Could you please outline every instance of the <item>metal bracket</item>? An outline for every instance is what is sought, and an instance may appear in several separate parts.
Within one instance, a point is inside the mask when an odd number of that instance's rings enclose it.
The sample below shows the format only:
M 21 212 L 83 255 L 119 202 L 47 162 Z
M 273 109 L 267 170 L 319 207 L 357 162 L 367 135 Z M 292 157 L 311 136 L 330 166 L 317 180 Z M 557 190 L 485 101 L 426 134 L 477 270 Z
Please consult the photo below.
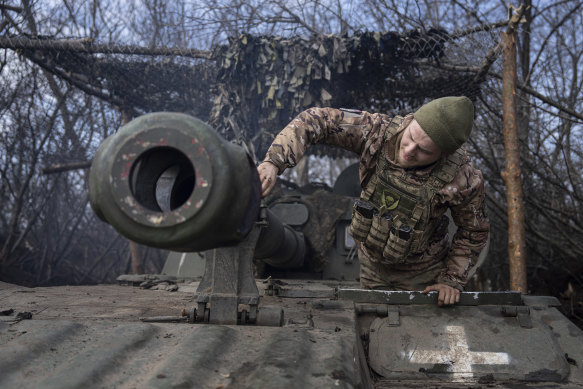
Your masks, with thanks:
M 275 284 L 271 278 L 270 277 L 267 281 L 267 285 L 265 289 L 265 294 L 269 296 L 279 296 L 280 290 L 281 292 L 281 288 L 279 285 Z
M 530 308 L 527 306 L 501 306 L 501 314 L 506 317 L 516 317 L 519 325 L 523 328 L 533 328 L 532 320 L 530 314 Z
M 360 304 L 356 303 L 355 306 L 355 311 L 357 315 L 373 314 L 379 317 L 388 317 L 389 326 L 400 326 L 400 313 L 399 306 L 383 304 Z
M 370 314 L 374 314 L 380 317 L 385 317 L 389 315 L 388 305 L 384 304 L 355 304 L 355 312 L 359 315 Z
M 397 306 L 389 306 L 388 313 L 388 322 L 389 326 L 399 326 L 400 324 L 400 314 L 399 307 Z
M 253 274 L 253 255 L 260 231 L 261 225 L 256 222 L 248 236 L 235 246 L 219 248 L 205 252 L 206 263 L 204 276 L 200 283 L 196 293 L 197 307 L 195 317 L 195 322 L 207 322 L 213 324 L 225 324 L 229 325 L 242 324 L 253 324 L 257 321 L 259 300 L 259 294 Z M 239 308 L 241 304 L 247 305 L 246 309 L 239 312 Z

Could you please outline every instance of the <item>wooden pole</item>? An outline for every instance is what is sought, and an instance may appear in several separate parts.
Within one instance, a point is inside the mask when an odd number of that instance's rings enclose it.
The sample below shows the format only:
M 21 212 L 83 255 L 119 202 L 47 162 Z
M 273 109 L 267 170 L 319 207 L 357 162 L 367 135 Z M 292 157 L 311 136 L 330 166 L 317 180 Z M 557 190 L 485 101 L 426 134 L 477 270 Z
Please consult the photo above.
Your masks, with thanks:
M 510 289 L 527 294 L 526 265 L 527 256 L 526 251 L 525 228 L 519 145 L 519 141 L 517 129 L 516 88 L 517 81 L 516 44 L 513 30 L 502 33 L 503 49 L 503 88 L 502 92 L 505 156 L 506 156 L 505 169 L 502 173 L 502 177 L 505 182 L 508 212 L 508 248 L 510 271 Z

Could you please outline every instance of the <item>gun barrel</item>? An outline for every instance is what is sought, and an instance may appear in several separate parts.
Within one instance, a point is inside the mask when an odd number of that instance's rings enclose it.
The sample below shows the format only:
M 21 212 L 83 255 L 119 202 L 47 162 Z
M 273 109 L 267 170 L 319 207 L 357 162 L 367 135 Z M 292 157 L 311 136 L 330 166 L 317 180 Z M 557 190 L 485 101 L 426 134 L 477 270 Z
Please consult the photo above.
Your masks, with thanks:
M 150 246 L 177 251 L 201 251 L 236 244 L 246 236 L 259 217 L 261 186 L 255 165 L 243 148 L 226 141 L 202 121 L 184 114 L 160 112 L 140 116 L 124 126 L 115 134 L 107 138 L 98 149 L 90 171 L 89 188 L 91 206 L 100 219 L 110 224 L 121 234 L 134 241 Z M 255 251 L 255 256 L 274 266 L 285 268 L 300 268 L 307 252 L 303 235 L 284 224 L 267 209 L 265 215 L 266 226 L 262 230 Z
M 260 259 L 270 265 L 278 268 L 291 269 L 302 267 L 306 254 L 306 244 L 303 234 L 294 230 L 289 226 L 283 223 L 267 208 L 265 217 L 267 224 L 266 228 L 262 229 L 255 250 L 255 258 Z
M 97 215 L 123 235 L 134 241 L 151 246 L 179 251 L 199 251 L 234 244 L 246 236 L 257 219 L 260 204 L 261 188 L 255 165 L 243 148 L 226 141 L 202 121 L 184 114 L 160 112 L 140 116 L 124 126 L 115 134 L 107 138 L 98 149 L 91 168 L 89 187 L 91 205 Z

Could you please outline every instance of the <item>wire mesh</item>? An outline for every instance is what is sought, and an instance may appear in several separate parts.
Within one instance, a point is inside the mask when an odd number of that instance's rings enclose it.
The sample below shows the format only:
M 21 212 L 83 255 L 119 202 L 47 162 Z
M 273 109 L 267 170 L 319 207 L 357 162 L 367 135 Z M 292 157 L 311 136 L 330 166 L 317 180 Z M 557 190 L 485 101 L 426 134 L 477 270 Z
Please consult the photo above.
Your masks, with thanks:
M 228 44 L 215 46 L 207 51 L 181 47 L 148 47 L 119 43 L 100 43 L 84 37 L 55 39 L 46 37 L 16 36 L 0 36 L 0 47 L 13 50 L 89 95 L 95 96 L 136 115 L 141 113 L 165 110 L 186 112 L 208 121 L 225 137 L 243 142 L 255 141 L 254 148 L 259 154 L 264 153 L 274 132 L 308 106 L 334 106 L 386 112 L 391 114 L 406 113 L 429 99 L 447 95 L 466 95 L 473 99 L 479 96 L 482 79 L 476 78 L 484 57 L 497 45 L 496 28 L 500 24 L 482 26 L 468 30 L 450 33 L 438 27 L 423 31 L 417 29 L 402 33 L 358 32 L 351 35 L 322 35 L 287 37 L 242 35 L 230 38 Z M 329 153 L 316 148 L 315 153 Z

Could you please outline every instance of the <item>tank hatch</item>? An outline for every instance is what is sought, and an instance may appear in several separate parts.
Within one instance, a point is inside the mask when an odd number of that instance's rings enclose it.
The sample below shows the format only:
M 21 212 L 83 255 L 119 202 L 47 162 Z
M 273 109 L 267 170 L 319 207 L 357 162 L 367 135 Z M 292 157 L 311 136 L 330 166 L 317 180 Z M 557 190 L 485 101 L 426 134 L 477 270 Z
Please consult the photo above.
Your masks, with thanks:
M 581 344 L 580 330 L 569 340 L 563 339 L 569 331 L 556 332 L 553 327 L 559 324 L 559 315 L 550 300 L 523 300 L 518 293 L 463 293 L 461 303 L 455 307 L 442 308 L 435 305 L 435 295 L 418 292 L 397 292 L 350 290 L 339 290 L 339 296 L 348 297 L 354 301 L 361 329 L 368 329 L 366 336 L 370 368 L 385 382 L 448 382 L 494 384 L 513 382 L 580 383 L 580 376 L 573 372 L 570 360 L 579 359 L 581 352 L 569 348 L 568 343 Z
M 466 307 L 457 307 L 450 309 L 441 309 L 430 306 L 408 306 L 400 308 L 398 325 L 394 325 L 388 318 L 376 318 L 371 325 L 370 330 L 369 358 L 371 366 L 376 373 L 387 378 L 404 378 L 431 379 L 440 376 L 461 380 L 488 377 L 496 381 L 501 380 L 564 381 L 569 373 L 569 366 L 550 329 L 535 322 L 529 327 L 522 326 L 516 317 L 509 317 L 502 313 L 500 307 L 490 306 Z

